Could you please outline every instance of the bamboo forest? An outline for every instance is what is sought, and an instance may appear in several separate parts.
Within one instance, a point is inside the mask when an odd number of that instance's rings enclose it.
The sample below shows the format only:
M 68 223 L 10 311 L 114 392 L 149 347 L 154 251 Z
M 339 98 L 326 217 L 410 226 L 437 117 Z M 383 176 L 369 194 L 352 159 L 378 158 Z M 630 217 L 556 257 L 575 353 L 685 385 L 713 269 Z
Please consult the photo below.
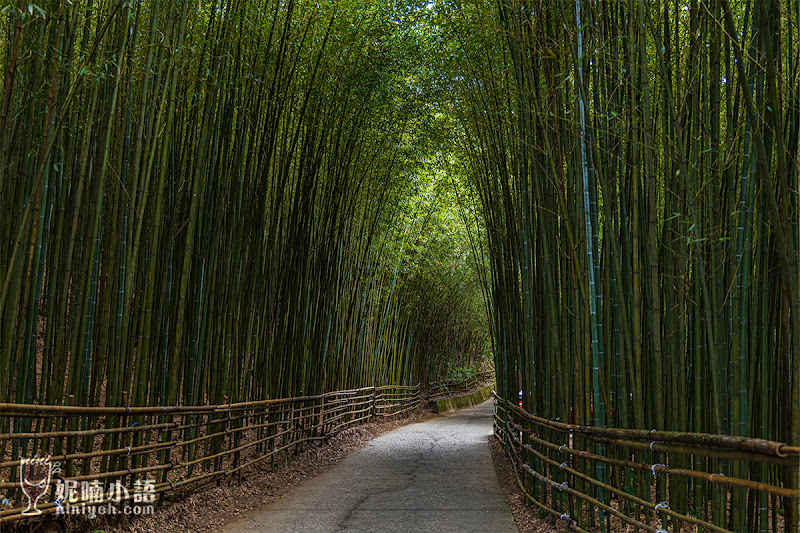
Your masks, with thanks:
M 800 524 L 800 0 L 2 0 L 0 7 L 0 526 L 25 531 L 57 519 L 63 503 L 54 495 L 31 497 L 25 486 L 26 456 L 58 459 L 64 479 L 138 487 L 147 478 L 159 500 L 225 483 L 336 432 L 382 417 L 395 420 L 421 409 L 439 392 L 494 382 L 492 431 L 511 466 L 514 488 L 547 531 L 612 532 L 798 532 Z

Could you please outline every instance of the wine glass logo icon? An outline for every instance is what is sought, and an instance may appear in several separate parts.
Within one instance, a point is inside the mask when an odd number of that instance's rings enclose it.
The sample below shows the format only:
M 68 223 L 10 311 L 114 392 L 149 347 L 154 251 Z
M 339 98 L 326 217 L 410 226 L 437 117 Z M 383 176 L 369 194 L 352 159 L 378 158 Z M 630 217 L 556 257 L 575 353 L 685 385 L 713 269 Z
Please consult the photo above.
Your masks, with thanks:
M 29 501 L 27 509 L 21 513 L 29 516 L 42 514 L 41 510 L 37 509 L 37 501 L 48 491 L 52 470 L 52 466 L 49 456 L 45 458 L 25 458 L 20 461 L 20 482 L 22 491 L 27 497 Z

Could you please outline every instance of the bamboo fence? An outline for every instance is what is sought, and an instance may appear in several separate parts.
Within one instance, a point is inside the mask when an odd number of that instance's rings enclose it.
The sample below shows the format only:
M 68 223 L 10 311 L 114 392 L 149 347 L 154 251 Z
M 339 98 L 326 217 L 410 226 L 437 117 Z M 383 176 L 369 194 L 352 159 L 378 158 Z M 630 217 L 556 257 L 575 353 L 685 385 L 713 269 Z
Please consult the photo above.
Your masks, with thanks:
M 760 501 L 761 494 L 766 498 L 771 531 L 787 531 L 778 500 L 787 506 L 799 504 L 800 492 L 784 482 L 790 476 L 797 477 L 800 463 L 800 448 L 768 440 L 710 434 L 584 426 L 538 417 L 494 394 L 495 403 L 494 428 L 515 468 L 518 483 L 529 501 L 543 512 L 565 521 L 570 531 L 586 531 L 600 524 L 603 510 L 608 518 L 636 531 L 667 532 L 669 520 L 674 524 L 687 524 L 690 530 L 728 533 L 726 512 L 716 513 L 713 505 L 689 513 L 671 508 L 669 488 L 683 487 L 673 481 L 680 478 L 694 490 L 730 501 L 734 489 L 745 489 L 750 502 Z M 718 473 L 718 461 L 745 461 L 746 467 L 739 477 Z M 656 493 L 656 479 L 666 479 L 667 500 L 659 502 Z M 605 482 L 590 474 L 599 463 L 607 466 Z M 651 489 L 642 498 L 632 487 L 636 479 Z M 765 483 L 758 474 L 763 467 L 770 472 Z M 691 456 L 693 468 L 682 468 L 686 456 Z M 610 496 L 601 501 L 600 491 Z M 682 526 L 676 525 L 671 531 L 680 531 Z M 537 490 L 527 490 L 534 483 Z M 605 445 L 601 454 L 599 444 Z
M 281 454 L 285 457 L 298 452 L 305 443 L 325 441 L 344 429 L 377 417 L 397 417 L 410 412 L 422 403 L 421 387 L 389 385 L 331 392 L 319 395 L 252 401 L 220 405 L 87 407 L 64 405 L 33 405 L 6 403 L 0 404 L 0 418 L 9 424 L 10 432 L 0 434 L 0 443 L 17 442 L 20 450 L 27 450 L 27 456 L 49 457 L 51 462 L 59 462 L 63 476 L 53 476 L 48 483 L 98 481 L 103 484 L 119 483 L 133 494 L 132 486 L 148 477 L 156 477 L 153 484 L 156 495 L 242 473 L 247 468 L 268 460 L 274 462 Z M 7 452 L 0 465 L 0 493 L 5 492 L 8 499 L 19 505 L 23 502 L 19 479 L 20 457 L 9 457 Z M 0 511 L 0 524 L 24 519 L 25 506 L 16 505 L 10 509 Z M 37 506 L 47 519 L 57 513 L 58 505 L 54 500 Z M 83 496 L 76 501 L 70 501 L 71 508 L 105 504 L 108 500 L 94 501 Z M 30 431 L 18 431 L 20 427 L 31 427 Z

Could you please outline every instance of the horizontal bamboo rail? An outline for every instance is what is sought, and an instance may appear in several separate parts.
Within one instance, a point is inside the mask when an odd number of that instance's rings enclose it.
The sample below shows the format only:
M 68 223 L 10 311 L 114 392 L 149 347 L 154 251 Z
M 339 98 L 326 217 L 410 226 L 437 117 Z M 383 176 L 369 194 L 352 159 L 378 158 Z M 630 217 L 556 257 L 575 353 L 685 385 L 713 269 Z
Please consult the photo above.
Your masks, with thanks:
M 319 395 L 204 406 L 93 407 L 46 405 L 0 404 L 0 422 L 6 423 L 10 431 L 0 435 L 0 447 L 5 453 L 0 459 L 0 486 L 14 507 L 0 511 L 0 524 L 29 518 L 21 514 L 27 501 L 20 488 L 19 473 L 22 457 L 50 457 L 51 462 L 59 462 L 62 475 L 53 475 L 49 482 L 50 486 L 66 482 L 100 482 L 105 487 L 118 482 L 133 496 L 133 486 L 150 476 L 159 476 L 152 481 L 155 493 L 160 494 L 184 487 L 221 479 L 268 459 L 274 461 L 279 454 L 297 453 L 302 445 L 314 441 L 324 441 L 344 429 L 377 417 L 401 416 L 422 405 L 421 386 L 395 386 L 389 385 L 331 392 Z M 53 492 L 37 506 L 45 519 L 54 515 L 57 509 Z M 79 497 L 71 506 L 106 505 L 109 499 L 94 502 Z
M 540 509 L 552 515 L 566 520 L 570 531 L 585 531 L 589 524 L 576 521 L 577 514 L 592 515 L 591 524 L 598 520 L 595 510 L 603 510 L 607 517 L 615 517 L 624 525 L 655 533 L 667 531 L 667 519 L 694 525 L 701 530 L 731 533 L 716 517 L 711 521 L 669 509 L 668 501 L 654 502 L 631 493 L 629 487 L 620 486 L 616 480 L 626 480 L 626 472 L 637 472 L 648 484 L 658 475 L 666 475 L 668 481 L 675 477 L 685 478 L 705 491 L 718 490 L 724 499 L 734 487 L 766 494 L 772 501 L 773 508 L 777 498 L 789 499 L 795 506 L 800 498 L 800 492 L 787 485 L 784 481 L 799 474 L 800 456 L 797 449 L 778 442 L 719 435 L 583 426 L 545 419 L 532 414 L 493 393 L 495 402 L 494 432 L 503 443 L 507 455 L 514 465 L 518 484 L 528 500 Z M 711 460 L 746 461 L 749 467 L 741 470 L 745 476 L 761 463 L 780 470 L 772 478 L 773 484 L 696 469 L 672 467 L 675 455 L 691 455 L 702 464 L 711 464 Z M 598 462 L 617 470 L 604 483 L 592 475 Z M 538 499 L 526 487 L 525 476 L 541 486 Z M 659 452 L 665 464 L 643 461 L 654 452 Z M 574 517 L 557 509 L 568 501 Z M 584 449 L 578 446 L 579 441 L 594 449 Z M 611 445 L 604 448 L 592 443 Z

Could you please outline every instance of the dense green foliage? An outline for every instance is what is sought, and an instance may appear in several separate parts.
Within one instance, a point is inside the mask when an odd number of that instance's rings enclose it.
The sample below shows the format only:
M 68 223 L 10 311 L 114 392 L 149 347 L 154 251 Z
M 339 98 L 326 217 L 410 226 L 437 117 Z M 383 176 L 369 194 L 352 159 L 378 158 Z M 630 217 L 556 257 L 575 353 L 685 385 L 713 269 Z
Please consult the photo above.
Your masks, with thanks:
M 427 362 L 432 349 L 439 359 L 470 352 L 478 364 L 486 348 L 483 302 L 472 293 L 467 304 L 458 303 L 472 259 L 458 247 L 457 209 L 439 197 L 446 177 L 433 174 L 431 163 L 447 134 L 429 101 L 424 69 L 430 50 L 418 38 L 418 21 L 428 10 L 404 3 L 242 1 L 52 2 L 13 2 L 2 9 L 0 25 L 8 39 L 0 51 L 4 71 L 0 125 L 0 283 L 0 401 L 81 404 L 197 404 L 285 396 L 382 383 L 412 384 L 439 372 Z M 436 308 L 444 294 L 451 295 L 447 314 Z
M 491 264 L 499 392 L 515 401 L 518 374 L 522 374 L 526 410 L 541 416 L 591 425 L 743 435 L 800 445 L 800 290 L 798 284 L 798 152 L 800 133 L 800 59 L 797 0 L 667 2 L 644 0 L 614 2 L 502 0 L 489 7 L 482 2 L 458 2 L 444 8 L 455 32 L 463 37 L 463 114 L 467 132 L 466 149 L 487 224 Z M 669 487 L 669 507 L 710 517 L 735 531 L 766 531 L 770 526 L 766 494 L 746 499 L 744 490 L 732 490 L 730 512 L 725 490 L 679 480 Z M 711 469 L 738 477 L 798 485 L 794 475 L 776 481 L 766 464 L 745 472 L 744 463 L 678 458 L 677 468 Z M 786 500 L 787 531 L 796 529 L 797 505 Z M 639 496 L 649 496 L 648 483 L 638 483 Z M 605 467 L 598 462 L 596 478 L 606 480 Z M 666 500 L 662 476 L 656 501 Z

